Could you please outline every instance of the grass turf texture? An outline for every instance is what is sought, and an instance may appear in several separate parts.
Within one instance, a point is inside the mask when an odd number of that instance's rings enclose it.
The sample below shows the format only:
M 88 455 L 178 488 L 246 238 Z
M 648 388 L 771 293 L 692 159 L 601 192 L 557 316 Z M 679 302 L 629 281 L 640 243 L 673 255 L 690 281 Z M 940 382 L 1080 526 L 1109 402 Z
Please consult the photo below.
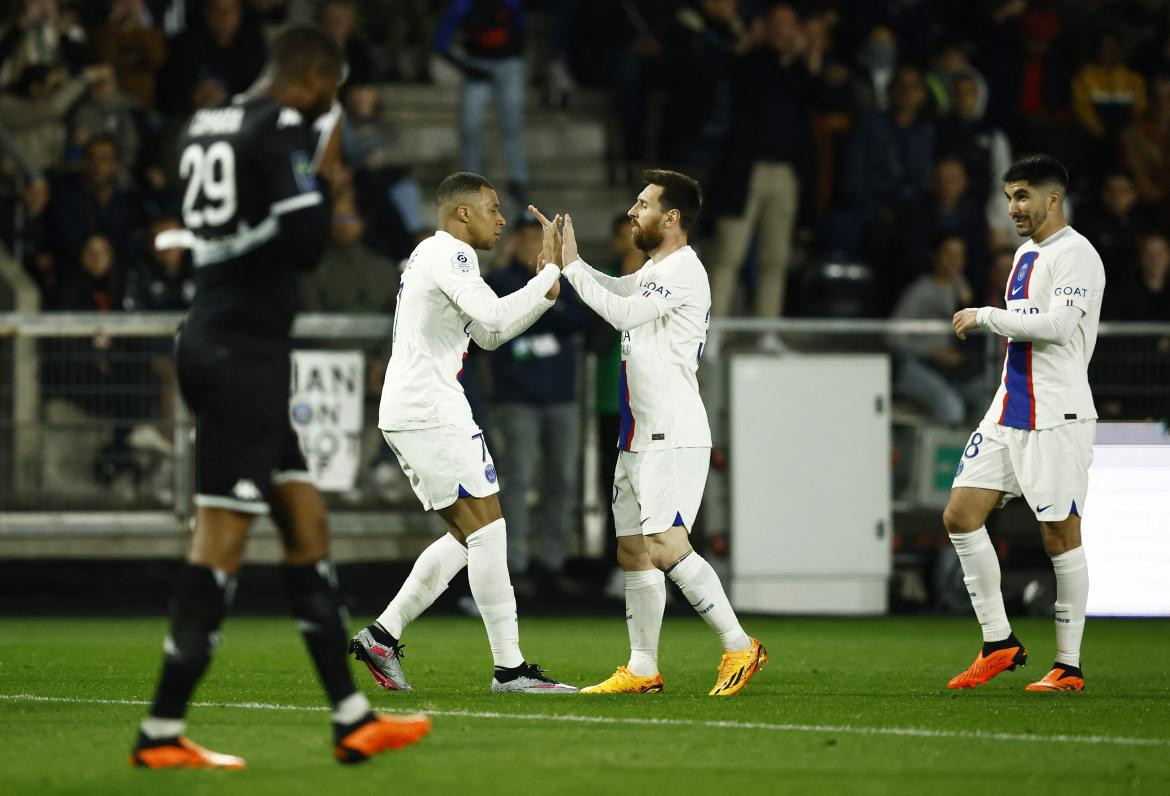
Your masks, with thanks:
M 607 793 L 638 792 L 722 794 L 745 788 L 758 793 L 984 793 L 1009 787 L 1016 793 L 1165 793 L 1170 791 L 1170 622 L 1089 620 L 1086 645 L 1087 690 L 1080 694 L 1028 694 L 1022 688 L 1048 670 L 1054 645 L 1051 621 L 1017 620 L 1014 629 L 1030 648 L 1030 665 L 973 691 L 949 692 L 944 683 L 973 659 L 980 639 L 974 619 L 750 619 L 744 624 L 770 648 L 771 661 L 741 695 L 726 699 L 707 698 L 720 652 L 709 630 L 699 619 L 667 619 L 661 655 L 666 691 L 663 695 L 600 697 L 490 694 L 490 657 L 480 622 L 470 619 L 425 618 L 408 629 L 406 671 L 416 690 L 410 694 L 380 691 L 356 661 L 353 673 L 376 707 L 394 711 L 435 710 L 433 732 L 421 744 L 356 767 L 341 767 L 330 758 L 328 713 L 302 644 L 289 619 L 232 618 L 225 624 L 223 645 L 196 698 L 189 716 L 193 741 L 248 758 L 246 772 L 150 772 L 128 768 L 126 755 L 145 707 L 121 702 L 149 700 L 160 661 L 163 619 L 0 619 L 0 793 L 158 794 L 167 792 L 231 794 L 372 793 Z M 582 685 L 599 681 L 624 661 L 627 641 L 622 619 L 521 619 L 524 652 L 564 681 Z M 1031 736 L 1099 736 L 1096 742 L 992 738 L 979 732 Z M 270 703 L 304 709 L 232 708 L 227 703 Z M 16 694 L 81 701 L 32 701 Z M 1147 746 L 1106 739 L 1153 739 Z M 594 718 L 553 721 L 542 714 Z M 902 736 L 895 728 L 929 731 Z M 648 718 L 675 723 L 637 723 Z

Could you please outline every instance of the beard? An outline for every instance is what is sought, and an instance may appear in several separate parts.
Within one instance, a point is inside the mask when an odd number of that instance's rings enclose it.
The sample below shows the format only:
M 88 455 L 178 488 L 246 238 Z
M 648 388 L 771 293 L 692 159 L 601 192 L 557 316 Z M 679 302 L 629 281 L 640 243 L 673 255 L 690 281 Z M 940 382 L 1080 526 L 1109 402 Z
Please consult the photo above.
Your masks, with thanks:
M 648 254 L 658 248 L 663 243 L 663 235 L 661 230 L 657 229 L 646 229 L 635 225 L 633 228 L 633 244 L 643 253 Z

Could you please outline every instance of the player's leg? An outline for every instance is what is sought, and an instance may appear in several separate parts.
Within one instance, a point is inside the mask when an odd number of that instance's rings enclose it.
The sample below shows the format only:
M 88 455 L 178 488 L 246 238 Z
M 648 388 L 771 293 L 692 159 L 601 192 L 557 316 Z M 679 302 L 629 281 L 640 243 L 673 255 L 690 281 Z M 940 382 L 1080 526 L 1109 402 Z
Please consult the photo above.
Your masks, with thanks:
M 579 496 L 582 488 L 579 473 L 581 461 L 580 406 L 572 402 L 552 405 L 540 408 L 541 442 L 544 464 L 540 519 L 538 560 L 548 572 L 562 573 L 568 556 L 569 540 L 579 519 Z
M 753 168 L 743 212 L 737 216 L 721 216 L 716 224 L 715 258 L 711 275 L 712 317 L 725 317 L 730 314 L 741 269 L 757 225 L 760 210 L 763 187 L 760 183 L 759 170 L 759 166 Z
M 612 509 L 617 536 L 617 560 L 625 581 L 625 613 L 630 644 L 630 656 L 627 664 L 617 668 L 613 675 L 599 683 L 582 689 L 581 693 L 594 694 L 617 693 L 657 693 L 664 690 L 658 664 L 658 646 L 666 601 L 665 580 L 663 572 L 654 566 L 642 536 L 639 505 L 633 490 L 630 468 L 637 466 L 636 454 L 621 451 L 615 469 L 612 496 Z
M 1085 503 L 1095 424 L 1090 421 L 1034 432 L 1023 458 L 1029 476 L 1028 487 L 1035 490 L 1035 496 L 1027 494 L 1038 517 L 1052 517 L 1039 522 L 1045 549 L 1052 561 L 1056 582 L 1055 617 L 1056 654 L 1052 668 L 1045 677 L 1027 687 L 1029 691 L 1079 691 L 1085 688 L 1080 652 L 1084 630 L 1089 586 L 1088 569 L 1081 538 L 1081 511 Z M 1033 488 L 1033 473 L 1038 481 Z
M 766 649 L 743 630 L 718 576 L 710 565 L 689 543 L 689 532 L 697 515 L 709 467 L 710 450 L 706 447 L 652 452 L 637 455 L 646 459 L 639 471 L 637 488 L 643 516 L 640 520 L 644 540 L 651 562 L 677 585 L 688 602 L 717 635 L 724 650 L 717 680 L 710 695 L 729 696 L 739 692 L 767 660 Z
M 361 762 L 378 753 L 416 742 L 429 731 L 430 721 L 424 716 L 394 717 L 375 716 L 367 699 L 355 686 L 347 663 L 348 617 L 339 593 L 335 570 L 329 558 L 329 527 L 324 503 L 317 489 L 308 481 L 284 477 L 272 488 L 272 517 L 279 530 L 285 552 L 281 568 L 286 591 L 315 668 L 331 705 L 335 756 L 343 763 Z
M 964 581 L 983 634 L 983 647 L 969 668 L 949 681 L 948 688 L 962 688 L 982 685 L 1001 672 L 1015 669 L 1026 661 L 1027 652 L 1012 633 L 1002 598 L 1000 565 L 996 551 L 987 533 L 985 522 L 991 511 L 1004 502 L 1006 496 L 1020 494 L 1007 445 L 990 426 L 982 423 L 965 448 L 942 520 L 962 566 Z
M 221 768 L 243 768 L 244 759 L 208 751 L 186 740 L 186 710 L 196 686 L 207 670 L 218 643 L 218 632 L 233 594 L 249 528 L 253 515 L 219 508 L 201 507 L 197 511 L 195 531 L 187 561 L 178 574 L 172 599 L 170 628 L 164 644 L 164 662 L 149 713 L 142 723 L 131 761 L 134 765 L 151 768 L 196 767 Z
M 248 388 L 237 401 L 232 398 L 256 371 L 237 367 L 239 352 L 234 346 L 199 338 L 186 329 L 180 334 L 176 350 L 177 368 L 182 394 L 196 416 L 198 431 L 196 454 L 196 520 L 191 549 L 175 580 L 168 635 L 165 640 L 162 669 L 148 715 L 141 724 L 130 763 L 147 768 L 243 768 L 243 759 L 209 752 L 185 739 L 185 713 L 195 688 L 206 671 L 217 646 L 219 629 L 231 601 L 252 518 L 268 509 L 254 483 L 265 429 L 245 422 L 252 407 L 247 400 L 255 393 Z

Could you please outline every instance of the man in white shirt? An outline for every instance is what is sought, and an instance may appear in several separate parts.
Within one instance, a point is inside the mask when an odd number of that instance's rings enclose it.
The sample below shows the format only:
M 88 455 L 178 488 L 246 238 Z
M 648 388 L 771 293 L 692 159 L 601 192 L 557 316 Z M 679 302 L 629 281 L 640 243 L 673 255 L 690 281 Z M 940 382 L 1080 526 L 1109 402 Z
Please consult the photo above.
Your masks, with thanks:
M 410 690 L 401 667 L 401 637 L 405 626 L 432 604 L 465 565 L 472 594 L 485 625 L 495 665 L 491 691 L 570 694 L 578 689 L 546 678 L 537 666 L 526 662 L 520 650 L 515 598 L 507 567 L 506 526 L 499 507 L 497 475 L 484 433 L 476 424 L 460 383 L 469 340 L 490 351 L 523 332 L 552 306 L 559 292 L 559 235 L 555 229 L 546 232 L 539 272 L 521 289 L 503 298 L 498 297 L 481 277 L 475 249 L 492 249 L 505 223 L 494 188 L 484 177 L 463 171 L 447 177 L 437 190 L 439 230 L 415 249 L 402 275 L 395 311 L 391 357 L 387 366 L 378 424 L 425 510 L 436 510 L 450 530 L 421 554 L 402 588 L 380 616 L 351 640 L 351 652 L 366 665 L 380 686 L 397 690 Z
M 600 684 L 582 689 L 582 693 L 650 693 L 664 690 L 656 658 L 665 600 L 665 573 L 677 584 L 689 602 L 719 636 L 724 652 L 711 695 L 728 696 L 739 692 L 768 659 L 764 646 L 744 632 L 713 568 L 690 546 L 688 536 L 699 508 L 709 465 L 711 439 L 707 416 L 698 388 L 697 372 L 709 324 L 711 298 L 707 272 L 686 238 L 701 208 L 700 186 L 694 179 L 676 172 L 653 169 L 642 174 L 647 183 L 629 212 L 634 243 L 650 258 L 640 270 L 624 277 L 611 277 L 594 270 L 579 258 L 571 216 L 564 216 L 563 272 L 584 302 L 621 333 L 619 454 L 612 499 L 618 543 L 618 562 L 625 574 L 627 622 L 631 646 L 629 662 Z M 537 215 L 547 229 L 557 224 Z
M 1008 338 L 1003 381 L 988 411 L 964 450 L 943 519 L 962 564 L 969 595 L 983 631 L 984 645 L 972 666 L 948 682 L 949 689 L 980 686 L 1001 672 L 1025 665 L 1027 651 L 1011 631 L 1001 595 L 999 562 L 984 525 L 991 510 L 1022 494 L 1035 514 L 1056 575 L 1056 656 L 1052 669 L 1042 679 L 1027 686 L 1028 691 L 1082 691 L 1085 685 L 1080 660 L 1089 579 L 1080 534 L 1097 415 L 1086 373 L 1095 345 L 1106 276 L 1100 257 L 1088 240 L 1066 224 L 1062 204 L 1069 178 L 1063 165 L 1047 155 L 1034 155 L 1015 162 L 1004 175 L 1004 191 L 1018 234 L 1030 239 L 1019 248 L 1005 291 L 1006 310 L 988 307 L 962 309 L 954 315 L 953 326 L 960 340 L 972 329 L 983 328 Z

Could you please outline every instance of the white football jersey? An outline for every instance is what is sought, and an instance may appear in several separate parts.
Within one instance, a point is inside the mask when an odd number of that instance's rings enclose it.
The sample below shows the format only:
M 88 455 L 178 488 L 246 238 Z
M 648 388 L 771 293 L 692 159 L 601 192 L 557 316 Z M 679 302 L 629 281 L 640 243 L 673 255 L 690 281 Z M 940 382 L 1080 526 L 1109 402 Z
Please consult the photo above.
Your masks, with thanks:
M 1030 240 L 1019 247 L 1005 291 L 1006 311 L 1020 313 L 1046 313 L 1064 306 L 1075 306 L 1084 313 L 1068 342 L 1064 345 L 1009 339 L 1001 384 L 984 419 L 1009 427 L 1020 429 L 1042 429 L 1097 417 L 1088 379 L 1088 366 L 1095 347 L 1105 284 L 1103 261 L 1090 242 L 1073 228 L 1066 226 L 1038 244 Z
M 524 287 L 504 298 L 499 298 L 480 276 L 478 259 L 472 247 L 441 230 L 419 244 L 410 257 L 401 278 L 394 317 L 391 355 L 386 371 L 379 411 L 379 428 L 385 432 L 475 423 L 461 383 L 469 338 L 490 349 L 522 332 L 555 303 L 543 297 L 561 274 L 557 266 L 547 266 Z
M 651 260 L 635 273 L 617 279 L 600 273 L 578 260 L 566 267 L 565 274 L 584 302 L 620 330 L 621 360 L 619 379 L 620 432 L 617 446 L 626 452 L 711 446 L 710 428 L 697 383 L 697 372 L 709 325 L 711 302 L 709 282 L 705 268 L 692 248 L 687 245 L 657 262 Z

